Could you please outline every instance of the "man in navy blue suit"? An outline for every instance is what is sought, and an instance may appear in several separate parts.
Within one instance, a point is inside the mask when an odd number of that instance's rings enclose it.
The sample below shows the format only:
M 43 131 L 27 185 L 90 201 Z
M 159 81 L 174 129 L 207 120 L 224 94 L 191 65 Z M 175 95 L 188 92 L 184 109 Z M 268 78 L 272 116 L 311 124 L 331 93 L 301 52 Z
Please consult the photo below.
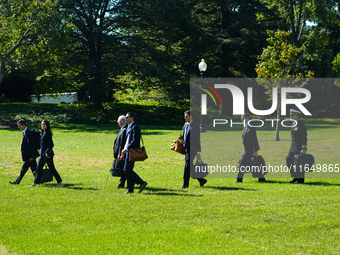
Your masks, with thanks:
M 20 150 L 22 154 L 22 160 L 24 161 L 21 169 L 19 177 L 13 182 L 10 181 L 11 184 L 19 184 L 27 171 L 30 167 L 33 174 L 36 170 L 37 167 L 36 158 L 39 157 L 39 153 L 36 147 L 34 139 L 33 132 L 29 129 L 27 128 L 25 120 L 21 119 L 17 123 L 19 129 L 23 131 L 23 134 L 21 143 Z
M 126 136 L 126 141 L 124 149 L 122 152 L 122 155 L 118 158 L 123 159 L 125 155 L 125 162 L 123 171 L 126 172 L 128 190 L 125 194 L 133 193 L 135 184 L 139 184 L 140 188 L 139 193 L 140 193 L 144 190 L 148 183 L 144 181 L 133 171 L 134 163 L 133 161 L 129 161 L 129 149 L 132 148 L 140 148 L 141 131 L 140 128 L 134 120 L 135 118 L 135 114 L 129 111 L 126 115 L 126 121 L 128 125 Z
M 186 122 L 183 129 L 183 134 L 178 138 L 183 139 L 183 143 L 185 148 L 185 163 L 183 180 L 184 180 L 183 184 L 182 189 L 189 188 L 190 173 L 190 169 L 193 169 L 193 161 L 195 157 L 199 160 L 201 159 L 200 153 L 201 151 L 200 135 L 200 131 L 199 126 L 193 121 L 192 110 L 188 110 L 184 112 L 184 118 Z M 207 180 L 203 178 L 196 179 L 199 181 L 201 187 L 203 187 Z

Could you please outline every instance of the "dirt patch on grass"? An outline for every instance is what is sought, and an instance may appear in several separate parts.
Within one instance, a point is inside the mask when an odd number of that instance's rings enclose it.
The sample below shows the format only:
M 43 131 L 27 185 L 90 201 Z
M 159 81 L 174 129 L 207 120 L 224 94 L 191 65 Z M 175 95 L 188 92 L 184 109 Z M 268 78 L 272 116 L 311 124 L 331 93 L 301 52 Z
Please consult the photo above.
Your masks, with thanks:
M 16 253 L 9 253 L 8 249 L 4 246 L 0 245 L 0 255 L 14 254 Z

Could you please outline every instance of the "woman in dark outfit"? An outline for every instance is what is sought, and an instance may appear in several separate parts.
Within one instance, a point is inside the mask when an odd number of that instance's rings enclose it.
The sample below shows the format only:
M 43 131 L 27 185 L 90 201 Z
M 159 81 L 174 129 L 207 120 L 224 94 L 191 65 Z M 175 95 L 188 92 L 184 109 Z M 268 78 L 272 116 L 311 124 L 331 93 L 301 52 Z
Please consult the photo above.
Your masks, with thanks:
M 41 136 L 41 143 L 40 141 L 41 149 L 41 155 L 38 164 L 36 172 L 37 172 L 34 182 L 31 186 L 32 187 L 33 187 L 40 183 L 41 173 L 46 162 L 48 166 L 48 167 L 58 183 L 57 187 L 63 187 L 62 180 L 59 174 L 56 170 L 54 165 L 53 158 L 54 154 L 53 149 L 54 144 L 52 138 L 52 134 L 50 124 L 48 120 L 44 119 L 41 123 L 41 127 L 42 131 Z

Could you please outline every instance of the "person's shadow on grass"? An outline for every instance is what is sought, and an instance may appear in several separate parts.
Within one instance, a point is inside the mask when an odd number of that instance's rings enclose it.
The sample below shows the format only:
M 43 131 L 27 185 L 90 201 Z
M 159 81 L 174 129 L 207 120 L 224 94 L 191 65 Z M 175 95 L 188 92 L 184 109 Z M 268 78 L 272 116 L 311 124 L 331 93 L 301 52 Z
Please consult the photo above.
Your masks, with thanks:
M 340 186 L 340 183 L 331 183 L 323 181 L 318 181 L 314 182 L 309 179 L 310 180 L 305 180 L 304 184 L 300 184 L 302 185 L 319 186 Z M 267 181 L 263 183 L 283 184 L 287 184 L 292 185 L 289 181 L 273 180 L 265 180 Z
M 185 191 L 187 191 L 187 189 L 171 189 L 152 187 L 146 187 L 145 191 L 149 191 L 148 192 L 144 192 L 142 193 L 146 195 L 150 195 L 169 196 L 187 196 L 200 197 L 204 195 L 193 194 L 189 194 Z
M 223 186 L 219 187 L 211 186 L 206 186 L 206 188 L 210 188 L 220 190 L 224 190 L 222 191 L 226 190 L 227 191 L 239 190 L 254 191 L 258 191 L 255 189 L 250 189 L 239 187 L 227 187 Z
M 77 183 L 75 184 L 71 183 L 67 183 L 62 185 L 64 186 L 59 189 L 65 189 L 82 190 L 91 190 L 95 191 L 99 189 L 97 189 L 92 187 L 81 187 L 82 185 L 81 183 Z M 48 183 L 46 183 L 42 184 L 46 187 L 52 188 L 56 188 L 56 184 Z

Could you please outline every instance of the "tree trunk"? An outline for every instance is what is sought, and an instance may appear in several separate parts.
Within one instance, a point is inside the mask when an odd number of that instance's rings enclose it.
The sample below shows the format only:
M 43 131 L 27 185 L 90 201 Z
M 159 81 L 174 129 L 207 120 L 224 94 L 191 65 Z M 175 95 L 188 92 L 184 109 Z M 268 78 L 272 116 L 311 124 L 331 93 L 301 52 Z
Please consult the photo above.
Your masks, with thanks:
M 220 72 L 220 76 L 225 77 L 230 77 L 229 69 L 228 48 L 227 50 L 228 46 L 225 43 L 221 42 L 220 45 L 220 49 L 219 51 L 222 69 L 223 70 L 221 74 Z M 230 26 L 229 23 L 229 16 L 227 11 L 222 9 L 220 12 L 220 16 L 221 32 L 225 32 L 228 28 Z
M 93 106 L 95 110 L 99 110 L 103 109 L 102 102 L 101 91 L 99 88 L 96 92 L 95 90 L 93 97 L 94 95 L 93 102 Z
M 102 84 L 102 80 L 101 79 L 100 74 L 95 74 L 96 77 L 91 85 L 91 87 L 92 95 L 91 95 L 94 109 L 99 110 L 103 109 L 102 103 L 103 101 L 103 96 L 102 98 L 104 88 Z
M 277 109 L 277 119 L 278 119 L 276 127 L 276 134 L 275 141 L 280 141 L 279 134 L 280 119 L 280 111 L 281 110 Z

